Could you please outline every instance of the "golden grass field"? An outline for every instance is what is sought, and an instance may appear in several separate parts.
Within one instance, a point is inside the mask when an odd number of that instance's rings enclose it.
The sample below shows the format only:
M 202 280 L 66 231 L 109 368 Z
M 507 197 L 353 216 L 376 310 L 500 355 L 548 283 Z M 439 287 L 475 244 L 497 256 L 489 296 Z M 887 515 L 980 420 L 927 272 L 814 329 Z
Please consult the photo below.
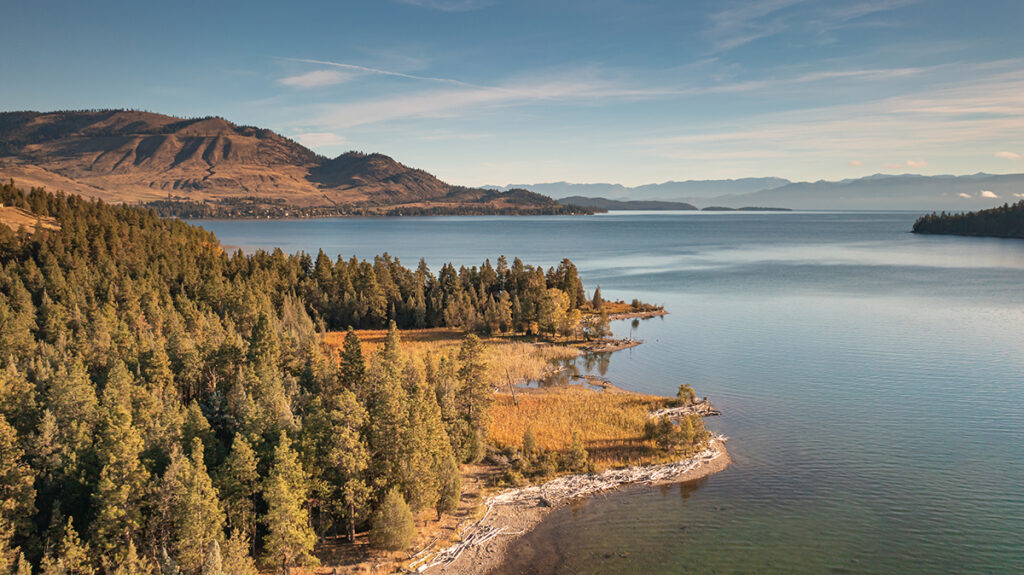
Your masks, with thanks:
M 540 448 L 560 452 L 567 451 L 572 441 L 574 433 L 578 433 L 596 469 L 600 471 L 608 468 L 659 463 L 670 460 L 672 456 L 657 448 L 652 441 L 644 439 L 644 428 L 649 412 L 665 406 L 670 399 L 627 392 L 613 393 L 593 390 L 579 386 L 566 386 L 539 390 L 533 389 L 517 392 L 515 403 L 510 393 L 497 393 L 490 413 L 489 438 L 496 446 L 520 449 L 524 432 L 529 428 Z

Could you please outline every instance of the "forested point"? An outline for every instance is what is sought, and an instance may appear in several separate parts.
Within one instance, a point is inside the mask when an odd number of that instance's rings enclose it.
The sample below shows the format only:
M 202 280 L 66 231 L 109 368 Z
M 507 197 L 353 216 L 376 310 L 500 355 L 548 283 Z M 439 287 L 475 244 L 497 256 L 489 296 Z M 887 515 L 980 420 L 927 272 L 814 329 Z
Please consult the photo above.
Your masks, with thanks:
M 548 271 L 516 261 L 456 269 L 448 263 L 435 276 L 422 261 L 412 270 L 385 254 L 369 261 L 281 253 L 225 254 L 211 233 L 146 209 L 33 190 L 22 192 L 11 183 L 0 186 L 0 202 L 58 221 L 60 230 L 0 228 L 0 573 L 90 574 L 211 573 L 253 574 L 257 566 L 288 572 L 291 566 L 315 564 L 314 545 L 327 536 L 348 537 L 377 525 L 372 541 L 387 549 L 408 541 L 410 512 L 450 513 L 460 491 L 458 465 L 482 457 L 492 391 L 484 382 L 480 340 L 471 333 L 454 354 L 413 362 L 403 353 L 398 328 L 457 327 L 471 332 L 567 335 L 581 330 L 581 312 L 601 303 L 598 295 L 588 302 L 575 267 L 568 259 Z M 355 332 L 349 330 L 339 354 L 324 344 L 324 332 L 354 327 L 389 329 L 384 344 L 367 362 Z
M 913 233 L 926 234 L 939 234 L 1012 238 L 1024 238 L 1024 199 L 1012 205 L 1008 204 L 995 208 L 965 213 L 933 213 L 919 218 L 913 225 Z

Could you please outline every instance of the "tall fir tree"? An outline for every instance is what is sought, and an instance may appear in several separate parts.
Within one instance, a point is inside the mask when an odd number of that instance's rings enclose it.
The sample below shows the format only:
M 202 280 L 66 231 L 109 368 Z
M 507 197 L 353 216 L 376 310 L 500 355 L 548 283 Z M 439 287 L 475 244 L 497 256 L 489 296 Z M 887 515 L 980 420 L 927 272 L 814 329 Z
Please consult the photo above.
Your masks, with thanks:
M 93 493 L 93 504 L 97 513 L 91 525 L 91 542 L 102 557 L 112 558 L 117 550 L 125 547 L 135 539 L 142 525 L 142 501 L 146 494 L 148 474 L 139 460 L 143 445 L 140 433 L 133 425 L 131 403 L 133 379 L 123 362 L 117 362 L 109 373 L 103 393 L 97 445 L 98 458 L 101 468 L 99 480 Z
M 308 498 L 308 476 L 303 469 L 287 435 L 282 432 L 274 452 L 274 461 L 262 489 L 267 506 L 267 512 L 263 519 L 267 532 L 265 539 L 265 556 L 269 565 L 280 566 L 283 574 L 288 575 L 292 566 L 316 564 L 316 559 L 312 554 L 316 538 L 311 526 L 308 512 L 304 506 Z
M 201 440 L 194 438 L 192 446 L 191 457 L 182 478 L 182 482 L 175 506 L 175 519 L 176 559 L 182 569 L 189 573 L 199 572 L 203 567 L 207 550 L 211 542 L 219 542 L 223 537 L 224 516 L 217 493 L 207 472 L 204 460 L 204 449 Z
M 258 460 L 255 453 L 243 435 L 237 433 L 232 443 L 231 451 L 219 470 L 217 477 L 217 485 L 226 514 L 227 526 L 249 538 L 255 536 L 256 520 L 256 502 L 260 487 L 259 483 Z

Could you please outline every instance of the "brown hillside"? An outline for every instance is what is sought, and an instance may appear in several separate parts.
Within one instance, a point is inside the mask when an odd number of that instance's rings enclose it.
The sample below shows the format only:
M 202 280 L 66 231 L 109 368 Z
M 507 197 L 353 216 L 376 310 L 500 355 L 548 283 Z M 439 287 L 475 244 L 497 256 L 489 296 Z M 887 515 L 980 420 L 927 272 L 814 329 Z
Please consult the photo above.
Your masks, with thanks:
M 450 186 L 423 170 L 409 168 L 385 155 L 350 152 L 328 160 L 298 143 L 266 129 L 237 125 L 220 118 L 184 119 L 146 112 L 106 110 L 43 113 L 33 112 L 0 113 L 0 177 L 27 186 L 39 186 L 114 202 L 149 202 L 163 200 L 219 201 L 246 196 L 256 196 L 295 206 L 350 206 L 382 211 L 399 205 L 446 209 L 463 205 L 532 209 L 558 206 L 551 198 L 535 194 L 509 194 Z

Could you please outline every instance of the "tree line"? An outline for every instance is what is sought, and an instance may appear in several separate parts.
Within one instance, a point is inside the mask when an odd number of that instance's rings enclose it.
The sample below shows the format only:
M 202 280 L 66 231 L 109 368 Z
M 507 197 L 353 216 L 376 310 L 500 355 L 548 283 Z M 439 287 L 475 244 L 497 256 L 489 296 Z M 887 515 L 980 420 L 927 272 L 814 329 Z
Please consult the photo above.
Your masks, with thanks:
M 958 213 L 934 213 L 920 217 L 913 225 L 913 232 L 921 234 L 938 234 L 1016 238 L 1024 238 L 1024 200 L 1011 205 L 1006 203 L 998 207 L 974 212 Z
M 407 546 L 412 512 L 430 509 L 440 514 L 452 511 L 460 495 L 458 465 L 482 457 L 490 391 L 485 384 L 481 340 L 471 334 L 456 353 L 413 362 L 402 350 L 398 328 L 448 326 L 483 332 L 570 333 L 578 327 L 581 310 L 589 306 L 575 267 L 568 259 L 546 271 L 517 260 L 457 269 L 448 263 L 435 276 L 422 261 L 412 270 L 385 254 L 370 261 L 268 252 L 223 254 L 213 234 L 139 207 L 109 205 L 68 195 L 18 190 L 12 183 L 0 186 L 0 202 L 58 219 L 61 231 L 0 229 L 0 573 L 45 574 L 254 573 L 257 563 L 287 571 L 292 565 L 315 563 L 313 548 L 319 538 L 370 529 L 373 543 L 386 549 Z M 322 344 L 325 329 L 389 327 L 384 347 L 367 362 L 356 334 L 350 330 L 338 354 Z

